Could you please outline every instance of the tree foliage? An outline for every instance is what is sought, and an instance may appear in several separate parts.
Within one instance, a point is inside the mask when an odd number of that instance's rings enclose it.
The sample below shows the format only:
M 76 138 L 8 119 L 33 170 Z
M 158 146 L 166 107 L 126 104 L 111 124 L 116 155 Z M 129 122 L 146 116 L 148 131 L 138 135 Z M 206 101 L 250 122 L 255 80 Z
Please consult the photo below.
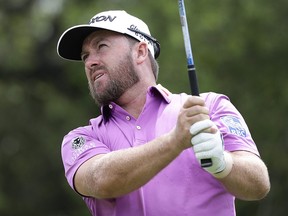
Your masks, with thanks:
M 97 1 L 87 0 L 10 0 L 0 2 L 0 110 L 1 114 L 0 131 L 0 215 L 90 215 L 81 198 L 69 188 L 65 178 L 60 153 L 60 147 L 63 136 L 73 128 L 87 124 L 89 119 L 99 114 L 99 109 L 90 98 L 82 64 L 64 61 L 57 56 L 56 49 L 57 41 L 62 32 L 73 25 L 87 23 L 92 16 L 102 10 L 115 9 L 123 9 L 140 17 L 148 23 L 153 36 L 161 42 L 161 54 L 159 58 L 160 70 L 159 82 L 174 92 L 189 92 L 184 46 L 177 5 L 177 1 L 157 0 L 101 0 Z M 264 0 L 240 0 L 228 1 L 196 0 L 185 2 L 192 46 L 199 81 L 200 91 L 215 91 L 227 94 L 246 119 L 262 157 L 269 169 L 272 186 L 269 196 L 263 200 L 255 202 L 246 202 L 237 200 L 237 212 L 239 216 L 250 215 L 268 216 L 272 215 L 285 216 L 287 210 L 285 196 L 288 192 L 288 139 L 287 135 L 288 81 L 286 73 L 286 59 L 288 58 L 287 17 L 288 2 L 283 0 L 272 1 Z

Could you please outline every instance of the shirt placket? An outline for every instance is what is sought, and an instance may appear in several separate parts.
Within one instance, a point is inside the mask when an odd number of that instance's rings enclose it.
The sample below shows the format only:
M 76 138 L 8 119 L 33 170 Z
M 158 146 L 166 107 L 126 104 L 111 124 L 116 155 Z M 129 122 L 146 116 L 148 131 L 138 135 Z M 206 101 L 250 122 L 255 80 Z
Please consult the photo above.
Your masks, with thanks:
M 147 142 L 147 139 L 145 135 L 146 133 L 143 127 L 145 127 L 141 123 L 140 121 L 136 121 L 135 128 L 134 127 L 135 140 L 134 145 L 137 146 L 141 145 Z

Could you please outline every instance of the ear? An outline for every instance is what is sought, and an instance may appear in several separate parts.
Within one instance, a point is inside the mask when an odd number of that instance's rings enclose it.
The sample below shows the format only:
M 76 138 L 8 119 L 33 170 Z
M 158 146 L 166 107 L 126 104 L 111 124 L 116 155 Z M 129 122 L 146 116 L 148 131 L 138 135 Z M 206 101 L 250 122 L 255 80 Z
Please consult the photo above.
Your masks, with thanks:
M 137 51 L 136 61 L 138 65 L 139 64 L 140 64 L 144 62 L 148 56 L 149 51 L 148 48 L 148 44 L 144 42 L 139 42 L 136 47 Z

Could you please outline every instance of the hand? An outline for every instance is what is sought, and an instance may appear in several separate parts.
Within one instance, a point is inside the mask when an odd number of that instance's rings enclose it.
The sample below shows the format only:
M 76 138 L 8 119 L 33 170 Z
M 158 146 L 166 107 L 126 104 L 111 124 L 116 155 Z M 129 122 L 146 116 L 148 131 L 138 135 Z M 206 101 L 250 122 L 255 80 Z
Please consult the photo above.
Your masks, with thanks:
M 179 113 L 176 126 L 172 132 L 171 136 L 174 141 L 173 140 L 174 145 L 178 147 L 181 151 L 188 148 L 191 148 L 191 139 L 192 137 L 190 131 L 190 127 L 196 122 L 201 121 L 207 119 L 209 119 L 209 109 L 205 106 L 205 102 L 202 97 L 194 96 L 190 96 L 185 102 Z
M 217 127 L 210 119 L 208 119 L 197 122 L 190 127 L 190 132 L 192 135 L 191 141 L 196 158 L 200 161 L 202 159 L 206 159 L 210 158 L 212 161 L 212 166 L 203 168 L 207 171 L 216 177 L 220 178 L 224 178 L 231 172 L 233 163 L 231 155 L 227 152 L 224 151 L 224 149 L 222 137 Z

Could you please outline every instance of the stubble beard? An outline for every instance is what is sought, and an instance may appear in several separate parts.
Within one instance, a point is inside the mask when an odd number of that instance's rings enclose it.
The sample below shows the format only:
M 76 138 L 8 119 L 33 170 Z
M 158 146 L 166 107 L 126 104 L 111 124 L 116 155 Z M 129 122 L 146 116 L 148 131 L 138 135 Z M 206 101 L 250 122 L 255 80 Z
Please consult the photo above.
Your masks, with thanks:
M 98 87 L 96 81 L 95 83 L 90 80 L 88 83 L 89 85 L 90 93 L 96 104 L 100 106 L 108 105 L 109 103 L 117 100 L 126 90 L 130 88 L 139 81 L 139 77 L 136 72 L 130 55 L 125 55 L 127 56 L 123 57 L 121 61 L 119 61 L 118 66 L 109 69 L 105 67 L 106 71 L 109 73 L 105 74 L 108 76 L 108 80 L 105 84 L 105 86 L 103 90 L 98 92 L 97 89 Z

